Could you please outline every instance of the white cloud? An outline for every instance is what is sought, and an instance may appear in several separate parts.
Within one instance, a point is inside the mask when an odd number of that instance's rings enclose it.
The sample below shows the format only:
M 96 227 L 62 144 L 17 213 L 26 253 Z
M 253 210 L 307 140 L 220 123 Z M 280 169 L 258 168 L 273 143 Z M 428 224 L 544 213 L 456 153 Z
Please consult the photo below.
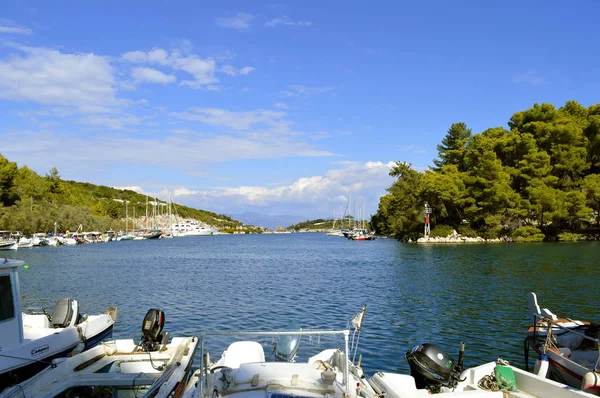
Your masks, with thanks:
M 137 116 L 126 114 L 125 115 L 119 114 L 103 115 L 94 114 L 90 115 L 87 115 L 79 120 L 78 123 L 86 125 L 99 126 L 107 127 L 114 130 L 120 130 L 124 129 L 127 125 L 139 125 L 142 121 Z
M 291 26 L 308 26 L 312 25 L 312 21 L 296 21 L 290 20 L 292 19 L 287 16 L 284 15 L 277 17 L 270 20 L 265 23 L 266 28 L 267 27 L 274 27 L 278 25 Z
M 215 22 L 219 26 L 225 28 L 234 29 L 240 31 L 245 31 L 249 30 L 255 17 L 254 15 L 246 13 L 238 13 L 232 17 L 227 17 L 217 18 Z
M 194 195 L 200 193 L 197 191 L 191 190 L 184 188 L 178 188 L 173 191 L 173 196 L 176 197 L 181 196 L 185 196 Z
M 220 68 L 220 72 L 233 76 L 237 75 L 237 71 L 233 66 L 229 65 L 225 65 Z
M 256 68 L 248 66 L 246 66 L 239 70 L 240 75 L 247 75 L 256 70 Z
M 289 107 L 288 105 L 282 102 L 278 102 L 273 105 L 273 106 L 280 109 L 288 109 Z
M 15 34 L 30 35 L 34 33 L 31 29 L 21 26 L 17 24 L 12 21 L 5 19 L 0 19 L 0 34 Z
M 40 165 L 39 169 L 48 169 L 48 164 L 69 172 L 69 178 L 81 181 L 92 181 L 95 173 L 97 178 L 104 177 L 102 170 L 111 167 L 126 168 L 130 165 L 138 165 L 148 169 L 155 168 L 174 170 L 181 173 L 197 173 L 209 164 L 250 159 L 268 159 L 292 157 L 314 157 L 333 156 L 331 152 L 317 148 L 295 136 L 280 136 L 274 139 L 273 135 L 264 135 L 250 133 L 238 136 L 207 134 L 182 134 L 150 136 L 142 134 L 136 136 L 112 135 L 102 132 L 80 135 L 61 129 L 60 133 L 52 131 L 23 131 L 5 132 L 2 147 L 2 154 L 10 159 L 18 159 L 33 168 Z M 173 161 L 173 155 L 178 161 Z
M 352 215 L 357 216 L 364 203 L 366 215 L 374 214 L 377 208 L 380 197 L 386 193 L 385 189 L 393 183 L 394 179 L 389 176 L 389 171 L 396 163 L 370 162 L 363 163 L 355 162 L 346 162 L 343 167 L 327 171 L 324 175 L 299 178 L 291 184 L 270 188 L 262 186 L 244 186 L 207 191 L 190 196 L 185 199 L 186 204 L 203 208 L 209 208 L 213 211 L 230 213 L 248 211 L 264 212 L 278 214 L 308 214 L 314 217 L 327 217 L 331 215 L 333 209 L 338 209 L 345 206 L 350 198 L 354 204 L 349 211 Z
M 206 59 L 203 59 L 195 55 L 185 57 L 175 57 L 172 63 L 172 67 L 177 70 L 182 70 L 192 75 L 195 80 L 191 81 L 189 80 L 180 82 L 183 85 L 196 88 L 218 82 L 214 75 L 216 65 L 215 60 L 210 58 Z
M 319 94 L 331 92 L 335 90 L 335 88 L 330 86 L 320 87 L 311 87 L 300 85 L 290 85 L 288 90 L 281 91 L 280 94 L 285 97 L 300 96 L 307 96 L 315 94 Z
M 133 51 L 123 54 L 121 58 L 126 61 L 133 63 L 157 64 L 171 67 L 173 70 L 186 72 L 194 78 L 193 80 L 184 80 L 179 84 L 194 88 L 215 89 L 213 84 L 219 81 L 214 75 L 216 67 L 216 63 L 214 59 L 210 58 L 203 58 L 197 55 L 183 55 L 179 50 L 175 50 L 170 53 L 161 48 L 155 48 L 147 52 L 141 51 Z M 174 75 L 157 76 L 154 72 L 153 76 L 148 76 L 150 72 L 146 72 L 146 77 L 155 78 L 153 82 L 162 83 L 169 83 L 177 80 Z
M 15 100 L 26 100 L 48 105 L 72 106 L 78 108 L 86 106 L 102 106 L 106 107 L 117 106 L 120 102 L 115 96 L 116 91 L 115 72 L 108 58 L 89 53 L 85 54 L 75 53 L 63 53 L 53 49 L 13 46 L 20 53 L 12 54 L 6 61 L 0 61 L 0 98 Z
M 246 66 L 238 70 L 234 67 L 230 65 L 224 65 L 218 70 L 221 72 L 227 74 L 231 76 L 243 75 L 244 76 L 249 74 L 255 70 L 255 68 L 254 67 Z
M 175 82 L 177 77 L 173 75 L 168 75 L 158 70 L 150 68 L 144 67 L 132 68 L 132 76 L 135 82 L 142 82 L 159 83 L 163 84 Z
M 123 54 L 121 58 L 124 60 L 135 63 L 157 63 L 162 65 L 166 65 L 169 61 L 168 59 L 169 55 L 167 51 L 163 49 L 159 48 L 154 48 L 148 52 L 138 51 L 134 51 Z
M 288 130 L 289 122 L 282 120 L 286 113 L 278 111 L 260 109 L 254 111 L 236 112 L 218 108 L 193 108 L 184 112 L 176 112 L 171 115 L 185 120 L 198 121 L 213 126 L 220 126 L 235 130 L 249 130 L 257 125 L 265 125 L 278 128 L 279 131 Z
M 532 85 L 537 85 L 547 83 L 547 78 L 540 73 L 536 71 L 531 71 L 523 73 L 517 74 L 513 76 L 513 82 L 518 83 L 524 83 Z

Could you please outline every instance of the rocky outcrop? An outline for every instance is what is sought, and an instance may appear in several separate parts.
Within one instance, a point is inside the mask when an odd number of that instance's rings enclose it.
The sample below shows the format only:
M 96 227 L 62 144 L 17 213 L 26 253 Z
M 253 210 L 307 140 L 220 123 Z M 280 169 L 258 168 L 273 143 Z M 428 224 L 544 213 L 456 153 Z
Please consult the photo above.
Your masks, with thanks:
M 466 237 L 462 236 L 455 231 L 446 237 L 423 237 L 418 239 L 415 243 L 448 243 L 452 244 L 463 243 L 500 243 L 507 242 L 510 240 L 507 238 L 503 238 L 487 239 L 480 237 Z

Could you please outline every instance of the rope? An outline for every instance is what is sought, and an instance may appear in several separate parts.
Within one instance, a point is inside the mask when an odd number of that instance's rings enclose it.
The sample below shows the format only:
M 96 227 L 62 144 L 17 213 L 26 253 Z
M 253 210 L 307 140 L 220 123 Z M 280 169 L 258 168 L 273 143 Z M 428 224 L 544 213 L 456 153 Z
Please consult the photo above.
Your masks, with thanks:
M 492 373 L 481 378 L 478 383 L 478 387 L 484 390 L 493 391 L 498 391 L 503 390 L 500 384 L 496 378 L 493 370 Z M 509 366 L 509 361 L 498 358 L 497 365 L 504 366 Z

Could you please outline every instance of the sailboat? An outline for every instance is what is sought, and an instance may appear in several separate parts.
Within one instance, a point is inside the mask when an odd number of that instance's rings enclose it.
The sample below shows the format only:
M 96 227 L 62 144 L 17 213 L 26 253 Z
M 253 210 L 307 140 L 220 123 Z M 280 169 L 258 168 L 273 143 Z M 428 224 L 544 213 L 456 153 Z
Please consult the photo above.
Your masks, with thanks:
M 127 231 L 129 231 L 128 224 L 128 205 L 129 201 L 125 200 L 126 208 L 126 226 L 125 233 L 122 233 L 117 239 L 117 241 L 126 240 L 133 240 L 134 238 L 134 236 Z

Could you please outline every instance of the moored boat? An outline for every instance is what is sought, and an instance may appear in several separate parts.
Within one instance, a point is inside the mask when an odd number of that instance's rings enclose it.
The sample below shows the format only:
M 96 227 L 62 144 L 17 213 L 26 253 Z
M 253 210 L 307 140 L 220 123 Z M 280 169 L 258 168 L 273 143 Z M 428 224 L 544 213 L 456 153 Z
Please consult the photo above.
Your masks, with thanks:
M 546 308 L 540 309 L 535 292 L 529 292 L 528 297 L 530 314 L 534 322 L 528 329 L 524 345 L 525 366 L 529 367 L 529 347 L 533 349 L 539 356 L 534 372 L 570 386 L 600 396 L 600 360 L 599 355 L 600 331 L 600 322 L 594 322 L 574 320 L 570 318 L 559 318 Z
M 18 247 L 21 248 L 30 248 L 34 246 L 33 238 L 28 238 L 24 236 L 21 236 L 18 241 Z
M 27 313 L 21 313 L 20 290 L 17 268 L 25 263 L 23 261 L 0 258 L 0 289 L 2 296 L 0 302 L 0 332 L 2 348 L 0 359 L 0 389 L 27 379 L 45 367 L 50 360 L 86 350 L 96 345 L 103 339 L 111 336 L 116 316 L 116 308 L 110 308 L 106 314 L 94 315 L 79 314 L 79 305 L 77 301 L 69 298 L 59 300 L 50 314 L 44 309 L 29 309 Z
M 17 250 L 19 246 L 18 243 L 19 242 L 15 240 L 12 240 L 8 241 L 0 241 L 0 250 Z
M 3 397 L 53 397 L 58 396 L 69 397 L 73 396 L 84 397 L 124 396 L 167 397 L 181 397 L 191 372 L 191 367 L 199 339 L 192 337 L 173 337 L 169 343 L 168 333 L 163 333 L 164 313 L 156 309 L 150 309 L 146 315 L 142 324 L 142 339 L 138 345 L 131 339 L 124 339 L 107 341 L 89 350 L 68 358 L 54 360 L 52 364 L 30 379 L 5 391 Z
M 376 395 L 367 382 L 361 369 L 352 365 L 348 359 L 348 330 L 332 331 L 321 331 L 290 330 L 278 332 L 227 332 L 201 335 L 200 342 L 202 351 L 206 337 L 233 335 L 245 336 L 254 335 L 260 336 L 313 335 L 343 335 L 345 339 L 345 349 L 329 349 L 322 351 L 302 362 L 269 362 L 266 358 L 263 346 L 257 341 L 242 340 L 233 342 L 216 362 L 212 363 L 208 354 L 201 357 L 200 369 L 191 377 L 186 390 L 185 397 L 212 397 L 226 395 L 230 397 L 275 397 L 279 398 L 308 397 L 350 398 L 359 396 L 372 398 Z

